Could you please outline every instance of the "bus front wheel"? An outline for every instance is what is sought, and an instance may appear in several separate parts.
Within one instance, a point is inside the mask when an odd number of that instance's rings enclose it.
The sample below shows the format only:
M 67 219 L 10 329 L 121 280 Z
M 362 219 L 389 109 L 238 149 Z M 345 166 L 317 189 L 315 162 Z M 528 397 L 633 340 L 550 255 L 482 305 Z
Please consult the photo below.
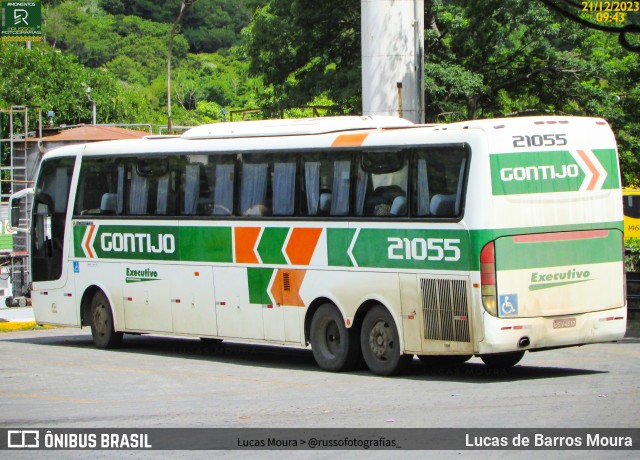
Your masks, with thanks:
M 368 367 L 374 374 L 386 376 L 396 374 L 404 370 L 413 358 L 413 354 L 401 354 L 399 335 L 392 316 L 387 309 L 380 305 L 377 305 L 367 312 L 362 325 L 361 334 L 361 345 L 363 357 Z
M 502 369 L 506 369 L 510 368 L 514 366 L 521 360 L 524 355 L 524 351 L 515 351 L 517 352 L 512 352 L 493 354 L 479 356 L 487 366 L 494 368 Z
M 122 342 L 123 332 L 115 332 L 112 312 L 110 304 L 106 296 L 102 291 L 98 291 L 94 296 L 91 303 L 91 329 L 93 340 L 96 346 L 107 349 L 112 348 L 117 348 Z
M 342 316 L 336 307 L 330 304 L 322 304 L 312 318 L 310 330 L 310 339 L 313 355 L 318 365 L 325 370 L 336 372 L 352 370 L 356 365 L 360 357 L 360 346 L 356 330 L 347 328 Z

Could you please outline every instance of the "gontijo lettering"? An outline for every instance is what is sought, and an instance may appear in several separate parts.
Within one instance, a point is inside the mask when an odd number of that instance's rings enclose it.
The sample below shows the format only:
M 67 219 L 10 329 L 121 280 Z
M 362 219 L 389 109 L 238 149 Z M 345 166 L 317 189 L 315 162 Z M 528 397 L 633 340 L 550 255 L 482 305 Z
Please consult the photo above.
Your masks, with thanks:
M 577 164 L 562 164 L 558 171 L 554 165 L 547 165 L 509 168 L 504 168 L 500 170 L 500 178 L 504 181 L 546 180 L 573 178 L 578 177 L 580 171 Z
M 174 234 L 163 234 L 153 235 L 146 233 L 103 233 L 100 238 L 101 249 L 106 252 L 133 252 L 162 253 L 171 254 L 175 252 L 176 247 Z

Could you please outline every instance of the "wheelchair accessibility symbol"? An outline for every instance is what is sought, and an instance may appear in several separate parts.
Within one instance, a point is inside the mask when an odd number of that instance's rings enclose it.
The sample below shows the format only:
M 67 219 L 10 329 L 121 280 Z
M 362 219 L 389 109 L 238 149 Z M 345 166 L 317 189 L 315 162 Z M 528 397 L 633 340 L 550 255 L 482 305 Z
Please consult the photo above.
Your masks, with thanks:
M 504 295 L 499 295 L 499 316 L 503 317 L 516 316 L 518 315 L 518 298 L 517 294 L 508 294 Z

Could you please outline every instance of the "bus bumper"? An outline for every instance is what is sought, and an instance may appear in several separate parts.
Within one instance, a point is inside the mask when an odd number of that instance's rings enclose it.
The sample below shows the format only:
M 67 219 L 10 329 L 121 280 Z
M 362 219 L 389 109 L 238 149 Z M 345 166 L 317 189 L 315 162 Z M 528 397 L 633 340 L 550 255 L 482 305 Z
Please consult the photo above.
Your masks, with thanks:
M 527 350 L 533 351 L 539 349 L 566 347 L 592 343 L 616 341 L 622 339 L 626 333 L 627 311 L 626 307 L 582 314 L 536 318 L 496 318 L 484 312 L 483 318 L 484 330 L 484 340 L 478 343 L 478 354 L 485 354 Z

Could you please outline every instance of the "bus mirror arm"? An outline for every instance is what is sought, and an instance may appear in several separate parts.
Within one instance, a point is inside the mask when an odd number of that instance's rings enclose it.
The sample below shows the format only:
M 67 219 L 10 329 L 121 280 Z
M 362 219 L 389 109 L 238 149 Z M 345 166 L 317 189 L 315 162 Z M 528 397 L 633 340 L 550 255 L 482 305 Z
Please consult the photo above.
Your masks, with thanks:
M 9 226 L 10 230 L 20 232 L 29 233 L 29 227 L 24 228 L 20 227 L 20 201 L 26 197 L 31 196 L 35 193 L 33 188 L 26 188 L 12 195 L 11 196 L 9 202 Z

